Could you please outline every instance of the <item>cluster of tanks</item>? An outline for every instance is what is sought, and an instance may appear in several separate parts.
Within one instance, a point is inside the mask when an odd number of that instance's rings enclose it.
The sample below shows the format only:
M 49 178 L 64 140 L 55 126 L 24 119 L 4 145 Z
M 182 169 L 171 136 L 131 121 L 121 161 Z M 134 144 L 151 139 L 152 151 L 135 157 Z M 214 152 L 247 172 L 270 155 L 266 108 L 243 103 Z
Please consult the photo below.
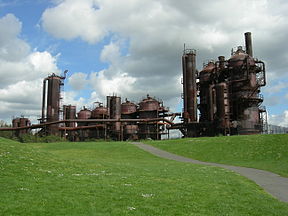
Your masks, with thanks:
M 83 108 L 76 114 L 76 106 L 64 105 L 61 111 L 61 87 L 66 76 L 66 70 L 63 77 L 53 74 L 44 79 L 43 86 L 42 116 L 39 124 L 31 125 L 28 118 L 19 118 L 13 119 L 13 127 L 0 130 L 14 130 L 17 136 L 29 132 L 30 129 L 41 128 L 39 133 L 45 135 L 61 135 L 71 140 L 83 140 L 92 138 L 122 140 L 135 139 L 160 139 L 163 134 L 172 129 L 179 129 L 185 137 L 225 135 L 244 134 L 257 134 L 266 130 L 267 122 L 266 108 L 262 106 L 263 97 L 260 93 L 260 88 L 266 85 L 265 64 L 261 61 L 253 57 L 251 33 L 247 32 L 245 36 L 245 43 L 246 49 L 240 46 L 236 50 L 232 50 L 231 56 L 227 61 L 224 56 L 219 56 L 217 61 L 209 61 L 200 72 L 196 68 L 196 50 L 184 48 L 182 59 L 183 73 L 183 102 L 182 123 L 172 123 L 178 113 L 168 113 L 168 109 L 164 107 L 162 103 L 149 95 L 137 104 L 127 100 L 121 103 L 121 98 L 117 96 L 107 96 L 106 106 L 101 103 L 95 103 L 94 109 Z
M 64 137 L 72 141 L 92 139 L 132 140 L 145 139 L 161 139 L 161 136 L 168 133 L 167 126 L 173 124 L 167 117 L 172 115 L 166 107 L 164 107 L 163 102 L 147 95 L 147 97 L 137 104 L 127 100 L 121 104 L 121 97 L 115 96 L 107 96 L 107 105 L 103 107 L 103 103 L 96 102 L 94 109 L 88 109 L 84 107 L 76 114 L 76 106 L 70 105 L 64 105 L 61 110 L 61 88 L 64 84 L 63 80 L 66 78 L 67 71 L 64 71 L 64 76 L 59 76 L 54 73 L 43 80 L 42 115 L 39 124 L 31 125 L 29 119 L 23 117 L 12 119 L 12 128 L 1 128 L 0 130 L 13 130 L 16 137 L 28 133 L 33 129 L 41 128 L 38 132 L 41 136 L 51 135 L 55 135 Z
M 260 94 L 260 87 L 266 86 L 265 69 L 265 64 L 261 61 L 253 57 L 251 33 L 246 31 L 245 36 L 245 43 L 246 49 L 244 50 L 242 46 L 238 46 L 236 50 L 232 50 L 231 56 L 227 61 L 224 56 L 219 56 L 217 61 L 211 61 L 205 65 L 199 73 L 196 69 L 196 51 L 191 49 L 185 49 L 182 57 L 183 73 L 183 91 L 184 109 L 182 117 L 183 121 L 181 124 L 176 124 L 171 128 L 180 129 L 184 136 L 192 137 L 197 136 L 214 136 L 220 134 L 228 135 L 241 134 L 255 134 L 263 132 L 267 124 L 266 111 L 265 107 L 261 106 L 264 97 Z
M 121 103 L 121 98 L 117 96 L 107 96 L 107 102 L 105 107 L 102 103 L 96 102 L 93 110 L 84 107 L 76 114 L 76 106 L 68 105 L 63 107 L 63 119 L 69 121 L 66 122 L 64 127 L 60 127 L 59 130 L 64 132 L 65 136 L 69 137 L 70 140 L 82 140 L 94 138 L 99 139 L 128 140 L 149 139 L 161 139 L 161 135 L 166 134 L 166 124 L 171 124 L 170 120 L 163 118 L 169 115 L 168 113 L 168 109 L 164 107 L 162 103 L 148 95 L 138 104 L 131 102 L 126 99 L 125 102 Z

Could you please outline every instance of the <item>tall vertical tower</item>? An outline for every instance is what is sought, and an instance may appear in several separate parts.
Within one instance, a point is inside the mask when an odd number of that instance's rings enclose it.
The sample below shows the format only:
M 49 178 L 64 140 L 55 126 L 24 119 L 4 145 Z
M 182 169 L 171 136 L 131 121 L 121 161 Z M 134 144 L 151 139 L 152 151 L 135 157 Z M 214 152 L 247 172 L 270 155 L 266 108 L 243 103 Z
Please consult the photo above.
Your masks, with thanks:
M 184 48 L 183 56 L 182 56 L 183 78 L 183 91 L 184 107 L 183 118 L 185 123 L 196 122 L 197 120 L 197 95 L 196 74 L 196 51 L 192 49 L 186 49 Z
M 42 116 L 41 121 L 42 123 L 47 122 L 52 122 L 57 121 L 59 120 L 60 110 L 60 102 L 61 96 L 60 94 L 61 90 L 61 86 L 64 85 L 63 81 L 66 77 L 67 70 L 65 71 L 64 72 L 64 77 L 56 75 L 54 73 L 43 80 L 43 88 L 42 109 Z M 51 134 L 55 135 L 58 134 L 58 124 L 54 124 L 47 127 L 47 134 Z M 46 84 L 47 86 L 47 102 L 46 99 Z M 46 104 L 46 116 L 45 113 L 45 102 Z

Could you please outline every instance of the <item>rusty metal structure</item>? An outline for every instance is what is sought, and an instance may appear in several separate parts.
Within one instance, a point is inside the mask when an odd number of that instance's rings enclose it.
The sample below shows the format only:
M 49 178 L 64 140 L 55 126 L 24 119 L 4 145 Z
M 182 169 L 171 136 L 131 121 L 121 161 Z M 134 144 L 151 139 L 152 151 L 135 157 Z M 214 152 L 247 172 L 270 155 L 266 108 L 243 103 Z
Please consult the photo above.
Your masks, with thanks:
M 260 94 L 260 88 L 266 85 L 265 63 L 253 57 L 251 32 L 246 32 L 245 37 L 245 48 L 239 46 L 231 52 L 231 56 L 228 60 L 223 56 L 219 56 L 217 60 L 211 61 L 204 65 L 201 71 L 196 70 L 196 50 L 184 48 L 182 59 L 183 81 L 183 103 L 182 122 L 173 124 L 173 120 L 179 113 L 172 113 L 164 106 L 162 101 L 148 95 L 138 103 L 134 103 L 128 100 L 121 102 L 121 97 L 115 95 L 107 96 L 106 106 L 99 102 L 94 103 L 94 107 L 90 109 L 83 107 L 76 115 L 76 106 L 68 105 L 61 106 L 61 86 L 63 86 L 67 71 L 64 72 L 64 77 L 53 74 L 43 80 L 42 116 L 39 124 L 31 125 L 28 118 L 16 118 L 12 120 L 13 128 L 0 128 L 0 130 L 14 130 L 16 136 L 29 133 L 31 129 L 40 128 L 39 135 L 55 135 L 64 137 L 72 141 L 80 141 L 90 139 L 132 140 L 143 139 L 161 139 L 162 135 L 169 134 L 170 129 L 179 129 L 184 137 L 213 136 L 221 134 L 225 135 L 246 134 L 256 134 L 267 130 L 267 117 L 265 107 L 261 106 L 264 97 Z
M 12 121 L 12 127 L 14 128 L 29 127 L 31 124 L 30 120 L 27 118 L 21 117 L 19 118 L 14 118 Z M 25 128 L 20 130 L 15 130 L 14 132 L 14 136 L 18 137 L 24 134 L 29 133 L 30 129 L 29 128 Z
M 66 77 L 67 70 L 65 71 L 64 72 L 64 76 L 59 76 L 55 74 L 54 73 L 43 80 L 43 88 L 42 109 L 42 117 L 40 120 L 41 123 L 59 121 L 60 113 L 60 109 L 61 91 L 61 86 L 64 86 L 63 81 Z M 58 135 L 59 130 L 58 129 L 58 125 L 56 124 L 52 124 L 47 126 L 43 132 L 44 133 L 49 134 Z M 45 113 L 45 102 L 46 104 L 46 116 Z M 46 99 L 46 95 L 47 97 L 47 102 Z M 46 89 L 46 85 L 47 83 L 47 87 Z
M 63 77 L 53 74 L 43 80 L 42 116 L 39 120 L 39 124 L 31 124 L 28 118 L 21 117 L 13 119 L 11 128 L 0 128 L 0 130 L 10 130 L 15 131 L 14 136 L 20 136 L 29 132 L 33 129 L 41 128 L 38 134 L 41 136 L 52 135 L 61 136 L 71 141 L 82 141 L 91 139 L 116 140 L 130 140 L 145 139 L 149 138 L 154 139 L 161 139 L 161 135 L 167 133 L 166 124 L 170 125 L 174 124 L 164 117 L 169 116 L 167 108 L 163 107 L 163 102 L 160 102 L 154 98 L 150 97 L 149 95 L 138 104 L 127 100 L 121 104 L 121 97 L 115 95 L 107 96 L 107 101 L 106 106 L 99 102 L 95 102 L 92 110 L 84 107 L 76 114 L 76 106 L 70 105 L 63 105 L 63 109 L 61 109 L 61 88 L 64 84 L 63 80 L 66 78 L 66 70 Z
M 262 107 L 263 97 L 260 93 L 260 88 L 266 85 L 265 67 L 265 63 L 253 57 L 251 32 L 245 32 L 245 43 L 246 49 L 239 45 L 236 50 L 232 50 L 231 56 L 227 61 L 224 56 L 219 56 L 217 61 L 211 61 L 204 65 L 203 69 L 198 73 L 196 69 L 196 51 L 191 49 L 184 48 L 182 59 L 183 71 L 183 96 L 184 106 L 182 118 L 182 123 L 174 124 L 171 129 L 180 129 L 184 137 L 207 136 L 214 136 L 220 134 L 226 135 L 243 134 L 256 134 L 262 132 L 267 124 L 266 109 Z

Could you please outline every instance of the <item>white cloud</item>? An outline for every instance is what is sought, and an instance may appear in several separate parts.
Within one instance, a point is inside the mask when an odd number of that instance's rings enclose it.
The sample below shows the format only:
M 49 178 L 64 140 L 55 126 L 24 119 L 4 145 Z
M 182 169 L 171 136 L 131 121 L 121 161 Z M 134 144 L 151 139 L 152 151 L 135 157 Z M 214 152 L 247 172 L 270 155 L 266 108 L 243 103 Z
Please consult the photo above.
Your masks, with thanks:
M 7 15 L 1 18 L 0 21 L 0 59 L 8 61 L 18 61 L 25 57 L 29 52 L 30 48 L 29 45 L 17 37 L 20 33 L 22 25 L 22 23 L 12 14 L 7 14 Z
M 102 62 L 117 63 L 119 60 L 121 55 L 120 52 L 120 47 L 116 44 L 112 42 L 110 42 L 110 44 L 104 46 L 103 50 L 101 52 L 100 58 Z
M 144 1 L 140 0 L 89 0 L 85 1 L 79 0 L 63 0 L 56 3 L 54 7 L 47 9 L 42 15 L 42 25 L 45 30 L 57 38 L 72 39 L 78 37 L 89 43 L 97 43 L 106 36 L 116 35 L 122 39 L 128 39 L 128 55 L 121 56 L 121 44 L 114 41 L 107 44 L 101 52 L 101 60 L 110 64 L 108 68 L 96 73 L 92 73 L 90 77 L 94 89 L 102 98 L 107 94 L 115 92 L 124 96 L 136 98 L 137 93 L 139 98 L 147 93 L 154 94 L 158 97 L 171 102 L 179 100 L 181 90 L 181 86 L 178 81 L 181 70 L 180 59 L 183 43 L 191 43 L 191 47 L 198 49 L 197 56 L 198 67 L 201 71 L 202 62 L 224 55 L 229 58 L 230 48 L 244 44 L 244 39 L 242 34 L 246 31 L 252 31 L 253 35 L 254 52 L 256 56 L 264 59 L 268 64 L 268 77 L 276 77 L 288 67 L 282 57 L 287 56 L 288 51 L 281 49 L 287 27 L 287 15 L 284 8 L 288 8 L 288 3 L 281 1 L 245 0 L 240 2 L 236 0 L 215 1 L 211 0 L 203 2 L 178 0 L 161 0 L 157 1 L 149 0 Z M 281 51 L 282 55 L 275 55 Z M 281 9 L 276 6 L 281 4 Z M 273 71 L 269 70 L 273 66 Z
M 269 115 L 268 123 L 274 125 L 278 125 L 284 127 L 288 127 L 288 110 L 285 110 L 282 114 L 276 115 Z
M 97 14 L 96 4 L 94 0 L 87 0 L 83 1 L 77 0 L 69 0 L 65 1 L 59 1 L 57 6 L 53 8 L 49 8 L 44 11 L 42 18 L 42 24 L 45 30 L 51 33 L 56 37 L 67 39 L 73 39 L 79 37 L 88 42 L 93 43 L 97 42 L 103 38 L 106 33 L 104 28 L 102 24 L 98 19 Z
M 36 119 L 40 112 L 41 105 L 42 79 L 50 73 L 59 73 L 59 70 L 56 65 L 57 57 L 53 56 L 48 52 L 31 51 L 30 45 L 25 41 L 20 38 L 22 24 L 12 13 L 0 18 L 0 74 L 1 78 L 0 83 L 0 102 L 1 106 L 0 111 L 0 118 L 9 122 L 11 116 L 21 115 L 22 114 Z
M 116 93 L 119 95 L 126 95 L 135 90 L 134 84 L 136 80 L 136 79 L 132 77 L 125 73 L 120 73 L 114 74 L 113 78 L 109 79 L 105 74 L 107 72 L 106 70 L 102 70 L 102 71 L 96 73 L 96 72 L 92 73 L 90 77 L 91 84 L 96 91 L 97 92 L 103 97 L 107 95 L 113 95 L 111 94 Z
M 74 90 L 81 90 L 87 87 L 88 83 L 87 78 L 87 74 L 79 72 L 80 73 L 75 73 L 71 75 L 68 79 L 69 86 L 70 84 Z

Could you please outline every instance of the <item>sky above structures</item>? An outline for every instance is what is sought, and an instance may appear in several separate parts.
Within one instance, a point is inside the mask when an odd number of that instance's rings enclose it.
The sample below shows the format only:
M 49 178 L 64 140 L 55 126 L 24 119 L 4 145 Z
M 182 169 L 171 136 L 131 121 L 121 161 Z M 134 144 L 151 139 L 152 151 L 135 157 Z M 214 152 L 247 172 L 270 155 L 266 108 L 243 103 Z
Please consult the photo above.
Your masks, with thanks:
M 287 43 L 288 33 L 288 0 L 282 0 L 205 0 L 201 1 L 173 0 L 63 0 L 0 0 L 0 119 L 10 122 L 12 117 L 23 115 L 36 120 L 40 115 L 43 78 L 52 73 L 61 74 L 64 70 L 69 69 L 65 83 L 63 98 L 63 103 L 75 105 L 80 109 L 84 105 L 90 107 L 97 101 L 105 102 L 105 96 L 113 93 L 136 102 L 142 99 L 147 94 L 162 99 L 166 105 L 173 111 L 181 112 L 182 102 L 180 96 L 182 91 L 181 80 L 181 58 L 184 42 L 188 46 L 197 50 L 197 69 L 201 70 L 204 63 L 221 55 L 230 58 L 231 49 L 239 45 L 244 45 L 244 32 L 252 31 L 253 48 L 254 56 L 266 63 L 267 75 L 267 86 L 263 88 L 264 102 L 269 114 L 269 123 L 288 127 L 288 47 Z

